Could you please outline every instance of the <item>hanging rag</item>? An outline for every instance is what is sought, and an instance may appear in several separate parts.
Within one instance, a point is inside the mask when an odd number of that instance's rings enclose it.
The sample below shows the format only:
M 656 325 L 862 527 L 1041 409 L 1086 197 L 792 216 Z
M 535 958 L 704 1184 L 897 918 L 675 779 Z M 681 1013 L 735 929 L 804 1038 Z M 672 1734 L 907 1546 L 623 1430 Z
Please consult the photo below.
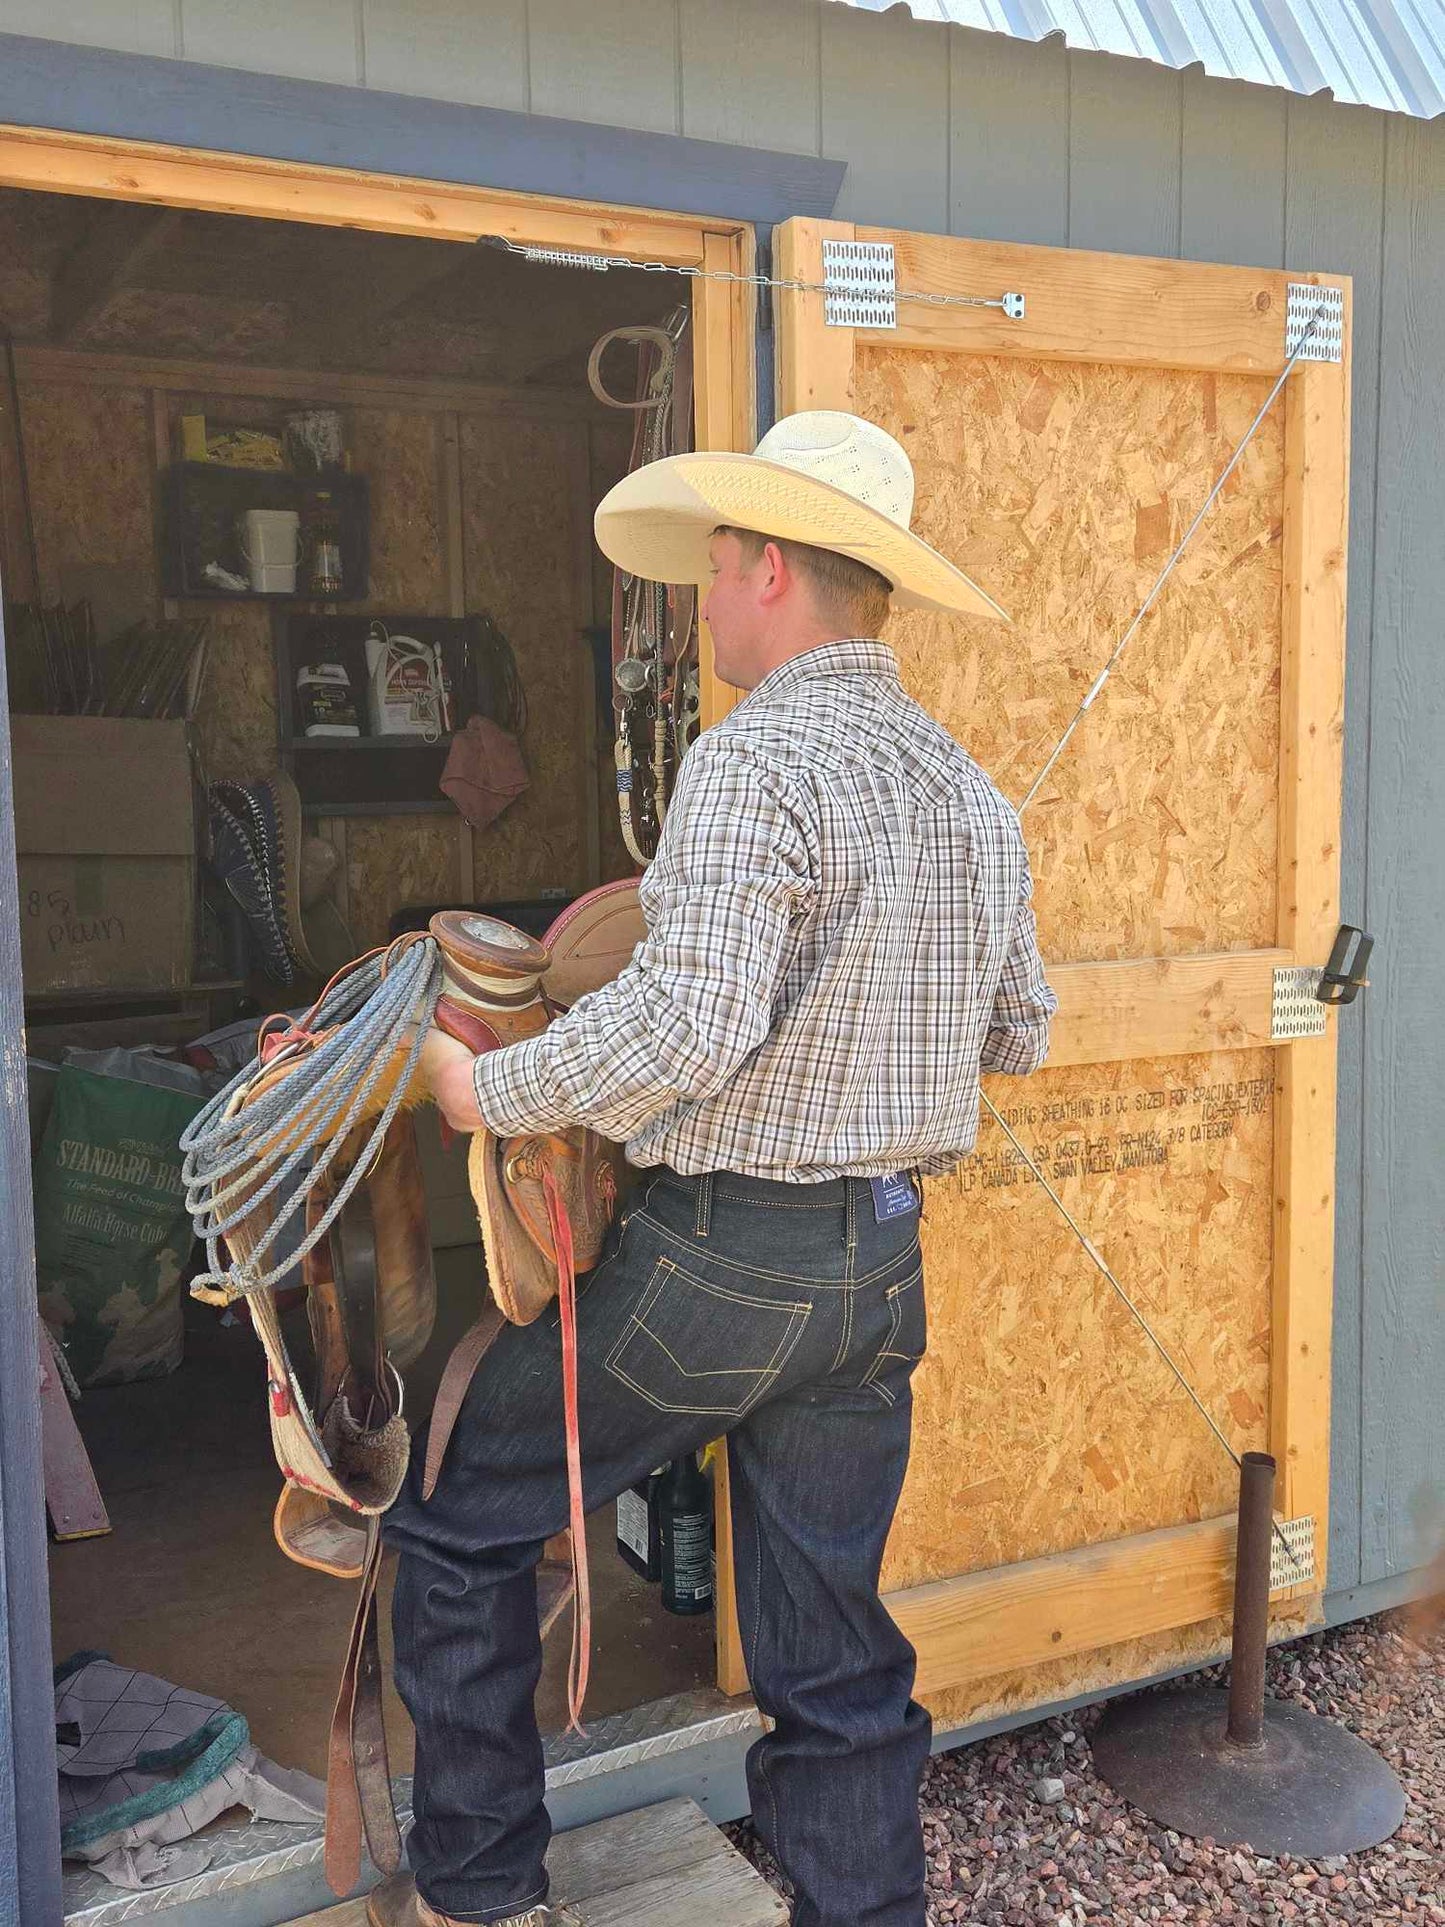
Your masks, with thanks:
M 489 718 L 474 714 L 454 737 L 439 785 L 472 828 L 486 829 L 528 786 L 529 780 L 518 741 Z

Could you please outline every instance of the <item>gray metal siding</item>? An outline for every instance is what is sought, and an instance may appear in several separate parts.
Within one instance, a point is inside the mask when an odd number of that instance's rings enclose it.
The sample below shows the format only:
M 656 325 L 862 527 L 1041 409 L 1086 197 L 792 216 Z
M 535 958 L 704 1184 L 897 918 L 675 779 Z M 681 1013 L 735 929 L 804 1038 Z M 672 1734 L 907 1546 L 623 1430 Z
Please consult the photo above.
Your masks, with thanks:
M 1386 137 L 1373 588 L 1366 790 L 1368 903 L 1387 941 L 1365 1010 L 1363 1211 L 1364 1311 L 1362 1339 L 1360 1544 L 1363 1578 L 1398 1572 L 1416 1563 L 1423 1535 L 1445 1536 L 1445 1404 L 1441 1317 L 1445 1213 L 1441 1176 L 1442 1027 L 1432 991 L 1445 932 L 1445 686 L 1439 657 L 1443 590 L 1441 461 L 1445 435 L 1445 127 L 1393 119 Z
M 838 212 L 866 222 L 1024 241 L 1349 272 L 1355 279 L 1353 517 L 1343 853 L 1345 913 L 1380 936 L 1373 990 L 1342 1022 L 1331 1586 L 1340 1592 L 1419 1565 L 1445 1488 L 1445 1341 L 1440 1316 L 1445 1194 L 1438 1173 L 1445 1046 L 1428 1001 L 1445 926 L 1444 681 L 1435 665 L 1437 612 L 1444 603 L 1445 439 L 1445 128 L 1139 63 L 806 0 L 350 0 L 128 0 L 0 0 L 0 30 L 769 148 L 848 162 Z

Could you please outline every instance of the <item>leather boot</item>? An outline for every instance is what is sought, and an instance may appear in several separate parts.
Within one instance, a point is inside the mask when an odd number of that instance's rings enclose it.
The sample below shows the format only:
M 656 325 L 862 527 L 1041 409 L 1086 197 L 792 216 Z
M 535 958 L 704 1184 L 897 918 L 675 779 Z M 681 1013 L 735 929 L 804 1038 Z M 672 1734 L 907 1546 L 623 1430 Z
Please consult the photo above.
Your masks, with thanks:
M 398 1872 L 372 1891 L 367 1900 L 367 1919 L 370 1927 L 469 1927 L 435 1911 L 416 1892 L 413 1875 Z M 583 1927 L 580 1916 L 570 1908 L 549 1906 L 544 1904 L 492 1923 L 490 1927 Z

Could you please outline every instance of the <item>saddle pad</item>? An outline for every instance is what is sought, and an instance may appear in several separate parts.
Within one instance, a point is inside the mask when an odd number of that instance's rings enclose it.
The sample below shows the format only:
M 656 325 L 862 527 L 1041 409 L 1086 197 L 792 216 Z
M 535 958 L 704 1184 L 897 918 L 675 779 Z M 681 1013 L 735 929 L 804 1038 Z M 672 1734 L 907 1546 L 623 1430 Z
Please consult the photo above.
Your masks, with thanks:
M 569 1008 L 580 997 L 612 981 L 624 969 L 647 934 L 639 899 L 639 879 L 629 878 L 601 886 L 576 900 L 552 923 L 541 942 L 552 955 L 544 981 L 544 990 L 550 1002 L 561 1008 Z

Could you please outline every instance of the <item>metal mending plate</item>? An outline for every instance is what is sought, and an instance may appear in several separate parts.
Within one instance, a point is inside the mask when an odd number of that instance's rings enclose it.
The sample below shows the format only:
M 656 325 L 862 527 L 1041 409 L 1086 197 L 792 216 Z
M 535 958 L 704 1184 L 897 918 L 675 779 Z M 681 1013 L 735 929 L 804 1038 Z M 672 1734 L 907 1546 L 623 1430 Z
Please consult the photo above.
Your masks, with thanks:
M 1315 1521 L 1312 1514 L 1284 1521 L 1276 1521 L 1276 1531 L 1271 1537 L 1270 1591 L 1274 1591 L 1311 1581 L 1315 1578 Z M 1281 1536 L 1287 1544 L 1288 1552 L 1280 1542 Z
M 1299 350 L 1299 360 L 1340 363 L 1343 357 L 1344 313 L 1344 290 L 1291 282 L 1287 286 L 1285 358 Z M 1312 330 L 1309 323 L 1318 315 Z
M 896 325 L 894 246 L 890 243 L 825 240 L 823 246 L 825 325 L 869 329 L 893 329 Z
M 1319 1002 L 1316 994 L 1322 977 L 1321 968 L 1313 966 L 1276 967 L 1273 973 L 1271 1040 L 1276 1042 L 1325 1035 L 1327 1030 L 1327 1007 Z

